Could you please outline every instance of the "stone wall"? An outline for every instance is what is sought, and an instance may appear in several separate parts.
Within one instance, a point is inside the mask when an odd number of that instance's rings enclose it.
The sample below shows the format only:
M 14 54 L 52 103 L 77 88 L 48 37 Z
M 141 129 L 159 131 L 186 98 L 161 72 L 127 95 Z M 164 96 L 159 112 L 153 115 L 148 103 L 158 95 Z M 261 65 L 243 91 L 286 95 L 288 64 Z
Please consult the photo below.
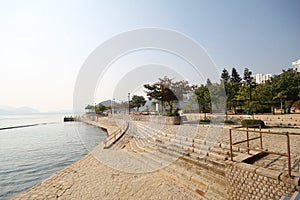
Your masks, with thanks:
M 296 189 L 299 183 L 299 178 L 292 178 L 288 177 L 286 173 L 284 173 L 252 165 L 245 163 L 239 163 L 228 161 L 226 161 L 226 166 L 225 175 L 228 183 L 227 188 L 228 199 L 232 200 L 239 199 L 243 200 L 250 199 L 248 200 L 257 199 L 262 200 L 279 199 L 283 196 L 291 196 Z
M 172 125 L 179 125 L 181 121 L 181 117 L 179 116 L 173 116 L 165 117 L 167 116 L 150 115 L 130 115 L 131 119 L 135 121 L 154 121 L 158 123 L 160 123 Z

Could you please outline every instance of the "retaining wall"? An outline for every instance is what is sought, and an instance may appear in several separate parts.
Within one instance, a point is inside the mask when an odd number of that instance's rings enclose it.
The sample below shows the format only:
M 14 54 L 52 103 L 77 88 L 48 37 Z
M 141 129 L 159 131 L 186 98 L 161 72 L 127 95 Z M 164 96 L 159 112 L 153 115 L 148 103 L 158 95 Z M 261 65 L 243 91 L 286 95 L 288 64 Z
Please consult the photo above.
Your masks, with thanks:
M 228 161 L 226 161 L 226 166 L 225 175 L 228 183 L 227 188 L 228 199 L 233 200 L 238 199 L 245 200 L 249 199 L 250 200 L 255 199 L 262 200 L 279 199 L 283 196 L 291 196 L 295 192 L 298 187 L 299 181 L 299 177 L 290 178 L 284 173 L 252 165 L 245 163 L 239 163 Z

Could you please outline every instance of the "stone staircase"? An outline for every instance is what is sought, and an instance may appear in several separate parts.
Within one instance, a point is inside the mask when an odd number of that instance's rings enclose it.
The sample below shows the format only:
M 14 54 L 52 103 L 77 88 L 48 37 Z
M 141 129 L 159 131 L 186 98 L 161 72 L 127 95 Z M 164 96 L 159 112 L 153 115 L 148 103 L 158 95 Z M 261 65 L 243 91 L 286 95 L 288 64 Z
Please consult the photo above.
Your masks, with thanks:
M 157 168 L 161 174 L 177 183 L 185 188 L 197 193 L 203 199 L 227 199 L 226 189 L 225 168 L 225 162 L 229 157 L 229 146 L 217 143 L 218 144 L 213 144 L 207 141 L 200 139 L 195 139 L 177 135 L 172 133 L 167 133 L 153 129 L 137 122 L 138 123 L 131 124 L 127 134 L 117 143 L 115 148 L 126 148 L 126 150 L 136 153 L 137 157 L 147 164 L 152 165 L 153 169 Z M 235 149 L 235 155 L 239 155 L 242 153 Z

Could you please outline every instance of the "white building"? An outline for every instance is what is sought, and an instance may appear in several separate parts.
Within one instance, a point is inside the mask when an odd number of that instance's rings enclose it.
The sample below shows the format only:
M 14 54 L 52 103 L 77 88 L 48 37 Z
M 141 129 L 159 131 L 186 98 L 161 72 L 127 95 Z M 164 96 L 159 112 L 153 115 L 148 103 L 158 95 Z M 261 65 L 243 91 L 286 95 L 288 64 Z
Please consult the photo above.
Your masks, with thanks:
M 300 72 L 300 59 L 296 60 L 298 61 L 292 62 L 292 65 L 295 71 Z
M 254 74 L 254 79 L 257 84 L 265 83 L 266 81 L 271 79 L 272 75 L 273 74 L 256 74 L 255 76 Z

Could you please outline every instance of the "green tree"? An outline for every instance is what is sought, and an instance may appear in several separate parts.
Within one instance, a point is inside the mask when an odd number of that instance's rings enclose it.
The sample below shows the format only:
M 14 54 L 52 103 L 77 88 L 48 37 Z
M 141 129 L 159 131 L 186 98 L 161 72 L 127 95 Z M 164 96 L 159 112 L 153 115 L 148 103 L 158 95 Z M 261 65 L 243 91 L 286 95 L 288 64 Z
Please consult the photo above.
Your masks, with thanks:
M 263 83 L 257 85 L 252 92 L 252 105 L 254 108 L 254 110 L 253 111 L 257 113 L 259 112 L 263 113 L 266 112 L 270 112 L 274 113 L 273 104 L 273 95 L 274 97 L 272 83 L 271 81 L 265 81 L 267 82 Z
M 272 81 L 273 85 L 276 96 L 282 91 L 282 95 L 286 98 L 284 100 L 279 103 L 283 103 L 283 107 L 284 113 L 290 113 L 290 110 L 292 105 L 295 101 L 299 100 L 299 96 L 298 95 L 300 92 L 300 73 L 296 71 L 293 69 L 289 69 L 287 70 L 283 70 L 283 72 L 279 75 L 273 76 Z
M 230 80 L 230 76 L 227 70 L 224 68 L 221 75 L 221 79 L 224 83 L 228 83 Z
M 95 110 L 95 106 L 88 104 L 85 108 L 86 112 L 89 113 L 96 111 Z
M 226 103 L 227 101 L 226 109 L 225 113 L 227 117 L 227 108 L 230 108 L 230 103 L 228 102 L 231 102 L 230 95 L 231 90 L 230 92 L 231 87 L 229 86 L 231 86 L 230 81 L 230 76 L 227 70 L 224 68 L 221 75 L 221 84 L 223 84 L 225 89 L 226 95 Z
M 199 108 L 199 112 L 200 112 L 204 113 L 204 117 L 205 119 L 207 118 L 206 113 L 210 111 L 211 107 L 210 108 L 211 102 L 210 95 L 208 87 L 202 84 L 197 88 L 196 88 L 194 93 L 198 102 Z
M 176 82 L 169 78 L 165 76 L 164 78 L 160 78 L 159 81 L 151 85 L 149 84 L 145 84 L 144 86 L 147 91 L 146 92 L 147 96 L 151 99 L 155 99 L 159 101 L 161 101 L 161 105 L 165 108 L 165 102 L 169 108 L 168 112 L 172 113 L 174 107 L 174 103 L 177 101 L 182 100 L 184 94 L 185 94 L 192 90 L 192 89 L 191 85 L 190 87 L 187 81 L 180 81 Z
M 250 104 L 247 103 L 249 99 L 248 97 L 249 95 L 249 86 L 244 85 L 244 86 L 239 87 L 239 89 L 236 94 L 234 98 L 235 106 L 239 106 L 241 108 L 246 109 L 247 107 L 250 108 Z M 235 111 L 236 113 L 236 110 Z
M 143 106 L 144 106 L 144 105 L 146 102 L 145 98 L 143 96 L 133 95 L 131 101 L 130 100 L 131 107 L 136 107 L 137 109 L 138 112 L 139 110 L 139 108 Z
M 246 85 L 250 85 L 253 81 L 252 72 L 247 68 L 245 68 L 244 71 L 244 78 L 243 78 L 246 84 Z
M 232 71 L 230 80 L 231 82 L 240 83 L 242 79 L 239 74 L 235 68 L 232 68 Z
M 248 97 L 249 95 L 248 102 L 248 106 L 249 108 L 252 100 L 252 91 L 255 86 L 255 84 L 253 80 L 252 73 L 248 68 L 245 68 L 244 71 L 244 84 L 248 89 Z
M 286 97 L 286 94 L 285 96 L 283 91 L 282 91 L 278 93 L 277 94 L 274 98 L 273 96 L 273 100 L 279 99 L 280 101 L 280 111 L 282 115 L 283 105 L 283 101 Z
M 99 114 L 103 113 L 104 111 L 108 109 L 105 105 L 101 104 L 98 104 L 95 109 L 96 113 Z
M 241 85 L 241 81 L 242 79 L 239 74 L 235 68 L 232 68 L 232 70 L 229 85 L 228 83 L 227 98 L 228 107 L 229 109 L 233 108 L 235 114 L 236 112 L 236 107 L 241 105 L 241 102 L 237 100 L 236 95 L 237 97 L 238 92 L 240 89 Z

